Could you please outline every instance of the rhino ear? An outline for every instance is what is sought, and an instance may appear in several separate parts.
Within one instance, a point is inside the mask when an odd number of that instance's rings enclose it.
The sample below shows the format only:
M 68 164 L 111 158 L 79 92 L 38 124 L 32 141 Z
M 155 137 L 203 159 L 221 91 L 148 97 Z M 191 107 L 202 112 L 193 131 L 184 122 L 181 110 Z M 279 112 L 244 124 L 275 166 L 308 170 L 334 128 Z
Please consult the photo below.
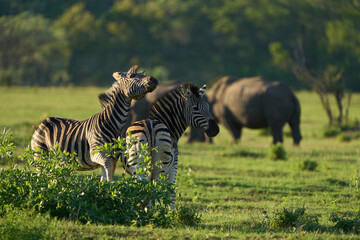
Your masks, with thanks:
M 191 94 L 191 91 L 190 90 L 186 88 L 181 84 L 180 87 L 180 92 L 182 96 L 186 99 L 190 98 Z
M 206 90 L 206 83 L 204 86 L 199 89 L 199 94 L 202 98 L 205 94 Z
M 128 74 L 132 74 L 137 72 L 138 68 L 138 65 L 136 65 L 132 66 L 128 71 Z

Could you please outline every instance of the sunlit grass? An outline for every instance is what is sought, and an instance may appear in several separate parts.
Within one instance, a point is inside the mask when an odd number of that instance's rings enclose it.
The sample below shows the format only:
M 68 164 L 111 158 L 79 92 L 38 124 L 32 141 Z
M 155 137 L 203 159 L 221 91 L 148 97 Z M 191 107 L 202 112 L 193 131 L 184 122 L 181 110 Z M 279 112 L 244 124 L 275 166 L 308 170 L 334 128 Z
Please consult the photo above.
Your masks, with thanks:
M 284 136 L 284 145 L 287 155 L 287 161 L 274 161 L 268 158 L 267 153 L 272 141 L 272 136 L 260 136 L 259 130 L 244 129 L 241 140 L 234 146 L 230 135 L 222 125 L 220 133 L 215 139 L 213 145 L 198 143 L 186 145 L 186 135 L 181 138 L 179 144 L 179 156 L 177 200 L 179 203 L 193 205 L 201 209 L 202 221 L 199 227 L 169 229 L 124 227 L 120 226 L 70 225 L 64 220 L 58 225 L 71 237 L 87 236 L 97 238 L 102 235 L 106 238 L 127 237 L 143 239 L 152 238 L 253 238 L 261 239 L 272 238 L 315 239 L 313 238 L 331 239 L 359 237 L 350 233 L 335 232 L 331 227 L 335 225 L 329 219 L 332 210 L 351 217 L 360 207 L 360 193 L 353 183 L 360 178 L 360 139 L 352 139 L 348 142 L 340 142 L 334 137 L 325 139 L 322 135 L 322 129 L 327 125 L 327 119 L 316 94 L 309 92 L 297 92 L 302 108 L 301 127 L 303 138 L 299 147 L 293 146 L 292 137 Z M 96 96 L 105 89 L 98 88 L 0 88 L 0 127 L 11 128 L 19 151 L 30 143 L 32 132 L 31 123 L 37 124 L 47 116 L 58 116 L 84 120 L 101 110 Z M 283 207 L 296 209 L 304 207 L 310 213 L 318 216 L 321 230 L 315 232 L 270 230 L 265 223 L 264 210 L 270 216 Z M 350 119 L 360 118 L 360 94 L 353 94 L 350 112 Z M 313 171 L 303 170 L 298 166 L 306 160 L 316 162 L 318 167 Z M 117 176 L 124 171 L 119 165 L 116 171 Z M 100 175 L 102 170 L 98 169 L 94 173 Z M 290 131 L 287 125 L 285 131 Z

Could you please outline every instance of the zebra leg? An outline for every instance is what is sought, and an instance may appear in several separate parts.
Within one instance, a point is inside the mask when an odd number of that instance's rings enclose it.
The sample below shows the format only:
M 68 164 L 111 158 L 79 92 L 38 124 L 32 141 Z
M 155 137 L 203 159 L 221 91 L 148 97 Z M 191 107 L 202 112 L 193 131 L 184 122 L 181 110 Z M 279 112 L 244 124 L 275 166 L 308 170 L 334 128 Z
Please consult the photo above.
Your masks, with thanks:
M 112 169 L 115 168 L 114 161 L 113 161 L 108 157 L 106 157 L 104 153 L 96 153 L 92 155 L 91 160 L 96 163 L 100 165 L 102 169 L 102 175 L 101 180 L 102 182 L 107 181 L 112 181 L 112 179 L 111 172 L 115 170 Z
M 169 177 L 168 181 L 173 184 L 175 185 L 177 173 L 177 164 L 176 165 L 175 163 L 173 167 L 171 172 L 170 170 Z M 170 207 L 171 210 L 174 210 L 175 208 L 176 195 L 175 191 L 172 195 L 171 193 L 172 201 L 172 205 Z M 176 164 L 177 162 L 177 155 L 176 157 Z

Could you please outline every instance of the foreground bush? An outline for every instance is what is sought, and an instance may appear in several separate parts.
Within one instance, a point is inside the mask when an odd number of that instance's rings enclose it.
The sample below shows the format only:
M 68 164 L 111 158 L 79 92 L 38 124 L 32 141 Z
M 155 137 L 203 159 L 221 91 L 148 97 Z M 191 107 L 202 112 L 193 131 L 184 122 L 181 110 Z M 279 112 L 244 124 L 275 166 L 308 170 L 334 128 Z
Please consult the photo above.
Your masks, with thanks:
M 2 134 L 0 134 L 0 164 L 4 164 L 8 163 L 12 161 L 14 157 L 13 156 L 13 151 L 15 147 L 12 141 L 12 133 L 4 128 Z
M 35 152 L 28 149 L 23 157 L 27 160 L 28 164 L 25 168 L 21 169 L 14 167 L 0 170 L 0 217 L 4 215 L 9 207 L 23 209 L 29 208 L 42 213 L 49 212 L 49 216 L 79 221 L 84 223 L 121 224 L 130 225 L 128 224 L 143 225 L 152 224 L 156 226 L 168 227 L 178 223 L 175 218 L 182 215 L 183 210 L 179 208 L 179 214 L 169 211 L 169 207 L 172 202 L 171 195 L 174 191 L 174 186 L 163 177 L 150 183 L 146 180 L 140 181 L 133 177 L 129 177 L 122 174 L 118 180 L 113 182 L 100 182 L 100 178 L 96 176 L 79 176 L 76 171 L 78 167 L 75 155 L 59 151 Z M 146 173 L 151 170 L 150 158 L 146 158 L 145 164 L 141 171 Z M 148 211 L 143 210 L 150 199 L 154 206 Z M 105 146 L 108 150 L 119 148 L 115 146 Z M 34 161 L 34 154 L 38 154 L 39 158 Z M 194 222 L 199 220 L 194 217 Z

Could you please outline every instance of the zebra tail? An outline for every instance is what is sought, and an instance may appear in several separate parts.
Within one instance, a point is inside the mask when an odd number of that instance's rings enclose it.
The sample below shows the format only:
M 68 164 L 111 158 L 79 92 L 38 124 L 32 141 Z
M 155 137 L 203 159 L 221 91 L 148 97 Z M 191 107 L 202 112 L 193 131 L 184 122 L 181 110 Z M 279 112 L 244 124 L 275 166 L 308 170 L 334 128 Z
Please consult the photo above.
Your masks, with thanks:
M 34 124 L 32 124 L 32 129 L 33 127 L 34 133 L 37 129 L 37 126 Z

